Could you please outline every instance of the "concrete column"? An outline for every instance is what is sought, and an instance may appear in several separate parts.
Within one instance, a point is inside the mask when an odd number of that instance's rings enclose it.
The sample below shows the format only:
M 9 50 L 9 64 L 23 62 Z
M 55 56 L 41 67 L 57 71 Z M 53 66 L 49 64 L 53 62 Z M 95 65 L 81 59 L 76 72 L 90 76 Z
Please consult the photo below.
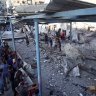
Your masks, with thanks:
M 39 46 L 39 33 L 38 22 L 35 22 L 35 33 L 36 45 L 36 51 L 37 61 L 37 65 L 38 77 L 39 89 L 39 96 L 42 96 L 42 89 L 41 76 L 41 72 L 40 59 Z

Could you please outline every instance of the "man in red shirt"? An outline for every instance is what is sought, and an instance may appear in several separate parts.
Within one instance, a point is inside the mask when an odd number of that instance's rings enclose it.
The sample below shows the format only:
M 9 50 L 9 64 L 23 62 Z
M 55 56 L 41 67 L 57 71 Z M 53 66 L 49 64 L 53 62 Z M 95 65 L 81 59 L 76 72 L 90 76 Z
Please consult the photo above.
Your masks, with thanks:
M 62 36 L 62 40 L 66 40 L 66 30 L 63 30 Z

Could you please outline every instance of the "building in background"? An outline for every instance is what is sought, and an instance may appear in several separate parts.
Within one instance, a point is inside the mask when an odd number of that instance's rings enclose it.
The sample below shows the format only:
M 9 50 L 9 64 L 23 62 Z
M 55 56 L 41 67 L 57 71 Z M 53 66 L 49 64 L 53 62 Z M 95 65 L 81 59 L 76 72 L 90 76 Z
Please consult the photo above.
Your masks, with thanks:
M 6 4 L 7 12 L 8 16 L 10 13 L 10 16 L 13 12 L 13 6 L 14 8 L 13 4 L 13 0 L 6 0 Z
M 5 15 L 6 13 L 6 0 L 0 0 L 0 15 Z
M 9 8 L 11 6 L 13 6 L 13 0 L 6 0 L 6 7 Z
M 0 8 L 6 8 L 6 0 L 0 0 Z
M 39 4 L 44 4 L 45 0 L 13 0 L 13 6 L 14 6 L 17 7 L 15 6 L 26 5 Z
M 35 14 L 37 14 L 39 12 L 43 12 L 46 8 L 47 4 L 51 1 L 49 0 L 14 0 L 13 3 L 13 7 L 14 5 L 15 9 L 14 13 L 20 14 L 19 15 L 25 14 L 26 15 L 27 14 L 28 15 L 32 14 L 30 15 Z M 48 3 L 48 1 L 49 1 L 49 2 Z M 31 10 L 30 11 L 30 9 L 31 9 Z M 15 11 L 16 11 L 17 12 L 15 12 Z

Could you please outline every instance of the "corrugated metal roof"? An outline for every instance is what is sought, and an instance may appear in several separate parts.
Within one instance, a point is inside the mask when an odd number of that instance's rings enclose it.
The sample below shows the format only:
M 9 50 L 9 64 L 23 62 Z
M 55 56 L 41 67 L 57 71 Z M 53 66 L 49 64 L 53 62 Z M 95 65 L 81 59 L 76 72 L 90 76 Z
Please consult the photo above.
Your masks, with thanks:
M 39 22 L 50 22 L 48 23 L 53 22 L 74 22 L 72 21 L 77 22 L 85 22 L 83 21 L 88 22 L 92 22 L 90 21 L 95 22 L 96 20 L 96 4 L 89 3 L 80 1 L 81 0 L 54 0 L 48 4 L 45 11 L 42 11 L 45 13 L 41 14 L 38 12 L 38 15 L 33 15 L 22 18 L 22 20 L 31 20 L 29 19 L 34 20 L 34 19 L 37 20 Z M 47 14 L 50 13 L 52 14 Z

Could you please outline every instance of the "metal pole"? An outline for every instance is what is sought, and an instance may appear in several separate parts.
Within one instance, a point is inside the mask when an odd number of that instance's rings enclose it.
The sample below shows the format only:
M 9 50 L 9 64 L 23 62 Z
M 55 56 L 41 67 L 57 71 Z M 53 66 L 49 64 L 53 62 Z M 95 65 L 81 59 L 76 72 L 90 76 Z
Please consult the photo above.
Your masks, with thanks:
M 13 46 L 13 50 L 16 51 L 16 49 L 14 37 L 14 34 L 12 22 L 10 19 L 10 27 L 12 34 L 12 38 Z
M 42 96 L 42 90 L 41 77 L 41 72 L 40 59 L 39 46 L 39 33 L 38 22 L 35 22 L 35 33 L 36 39 L 35 37 L 36 41 L 36 49 L 37 61 L 37 65 L 38 77 L 39 89 L 39 96 Z
M 72 22 L 70 22 L 70 45 L 72 42 Z
M 13 25 L 11 19 L 10 22 L 10 27 L 12 34 L 12 36 L 13 48 L 15 56 L 15 60 L 17 61 L 17 56 L 15 43 L 14 36 Z
M 0 39 L 2 42 L 2 34 L 0 30 Z

